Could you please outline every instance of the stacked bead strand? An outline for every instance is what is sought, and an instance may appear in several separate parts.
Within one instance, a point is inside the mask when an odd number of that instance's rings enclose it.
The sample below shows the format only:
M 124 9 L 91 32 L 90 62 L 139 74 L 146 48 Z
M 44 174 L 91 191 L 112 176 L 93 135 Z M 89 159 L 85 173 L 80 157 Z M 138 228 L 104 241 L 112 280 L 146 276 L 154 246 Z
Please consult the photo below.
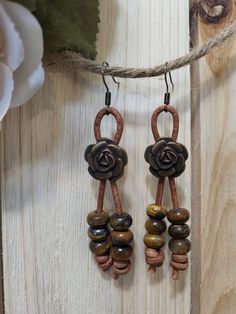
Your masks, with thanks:
M 95 258 L 100 267 L 103 271 L 107 271 L 111 267 L 112 263 L 112 259 L 110 255 L 110 246 L 111 246 L 109 238 L 110 232 L 108 226 L 109 221 L 110 217 L 109 218 L 109 213 L 103 210 L 103 201 L 105 189 L 106 182 L 107 181 L 103 180 L 100 182 L 100 186 L 98 200 L 97 210 L 89 213 L 87 217 L 87 222 L 90 226 L 88 230 L 88 235 L 91 240 L 89 246 L 90 250 L 95 256 Z
M 163 234 L 166 230 L 166 224 L 164 220 L 167 213 L 167 209 L 161 205 L 163 193 L 164 183 L 164 179 L 159 179 L 157 191 L 156 202 L 155 204 L 150 204 L 147 208 L 146 212 L 149 218 L 145 224 L 145 228 L 147 232 L 144 237 L 144 244 L 146 245 L 145 254 L 145 258 L 146 262 L 149 266 L 148 271 L 151 272 L 155 272 L 157 267 L 161 267 L 163 263 L 164 259 L 164 253 L 162 249 L 165 243 L 165 238 Z
M 130 257 L 132 256 L 133 250 L 132 246 L 130 244 L 133 240 L 133 233 L 129 229 L 132 224 L 132 217 L 127 213 L 123 211 L 116 183 L 111 183 L 114 201 L 116 208 L 116 212 L 110 218 L 110 225 L 113 229 L 111 232 L 111 240 L 112 244 L 111 251 L 111 255 L 113 259 L 113 275 L 114 279 L 118 279 L 120 275 L 123 275 L 129 272 L 131 266 Z
M 169 248 L 172 253 L 170 266 L 173 268 L 172 277 L 176 281 L 178 278 L 178 271 L 185 270 L 187 269 L 189 265 L 187 253 L 191 250 L 191 242 L 187 238 L 190 234 L 190 228 L 186 223 L 190 217 L 190 213 L 187 209 L 183 208 L 179 208 L 179 204 L 177 194 L 174 178 L 169 178 L 171 192 L 174 209 L 171 209 L 167 214 L 168 219 L 171 224 L 168 229 L 168 232 L 172 239 L 169 242 Z

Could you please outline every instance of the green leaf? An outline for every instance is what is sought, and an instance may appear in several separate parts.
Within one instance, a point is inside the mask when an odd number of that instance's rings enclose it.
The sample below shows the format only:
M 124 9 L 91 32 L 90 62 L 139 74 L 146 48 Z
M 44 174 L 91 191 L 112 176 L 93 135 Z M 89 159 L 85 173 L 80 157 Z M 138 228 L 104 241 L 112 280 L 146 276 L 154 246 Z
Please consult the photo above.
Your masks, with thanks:
M 59 52 L 65 50 L 71 50 L 76 52 L 80 52 L 83 56 L 94 59 L 96 55 L 96 49 L 95 45 L 96 39 L 96 35 L 98 31 L 99 14 L 98 5 L 98 0 L 40 0 L 16 0 L 20 3 L 32 10 L 33 9 L 35 15 L 43 27 L 45 47 L 46 52 Z

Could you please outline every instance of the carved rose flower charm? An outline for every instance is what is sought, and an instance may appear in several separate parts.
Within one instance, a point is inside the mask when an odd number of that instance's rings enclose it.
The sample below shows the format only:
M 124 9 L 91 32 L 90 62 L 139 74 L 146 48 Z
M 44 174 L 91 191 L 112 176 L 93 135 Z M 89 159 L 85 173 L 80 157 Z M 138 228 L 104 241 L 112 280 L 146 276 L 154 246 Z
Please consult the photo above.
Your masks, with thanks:
M 93 144 L 88 146 L 85 152 L 85 160 L 88 162 L 89 166 L 88 170 L 92 177 L 99 180 L 104 180 L 106 179 L 111 181 L 115 181 L 119 179 L 123 175 L 124 171 L 124 167 L 127 163 L 128 159 L 126 151 L 121 147 L 117 145 L 111 140 L 106 138 L 103 138 L 95 144 Z
M 157 177 L 177 177 L 182 174 L 185 169 L 185 162 L 188 157 L 188 153 L 186 147 L 182 144 L 173 141 L 172 138 L 160 138 L 154 145 L 148 146 L 145 152 L 145 159 L 150 165 L 149 169 L 152 174 Z

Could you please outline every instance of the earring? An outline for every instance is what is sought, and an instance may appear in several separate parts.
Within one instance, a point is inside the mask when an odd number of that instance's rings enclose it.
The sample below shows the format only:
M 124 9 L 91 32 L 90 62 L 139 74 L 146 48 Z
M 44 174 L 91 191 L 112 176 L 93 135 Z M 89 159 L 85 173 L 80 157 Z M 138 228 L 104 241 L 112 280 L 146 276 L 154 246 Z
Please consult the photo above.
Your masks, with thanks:
M 156 142 L 152 145 L 148 146 L 145 152 L 145 160 L 150 165 L 149 169 L 152 175 L 159 178 L 156 196 L 156 203 L 148 206 L 147 210 L 147 214 L 150 218 L 145 225 L 147 233 L 144 237 L 146 261 L 149 266 L 149 271 L 153 272 L 156 268 L 162 266 L 164 259 L 164 254 L 161 248 L 165 245 L 165 240 L 162 234 L 166 229 L 166 225 L 163 220 L 166 216 L 171 224 L 168 230 L 169 235 L 173 238 L 169 242 L 169 248 L 172 253 L 172 259 L 170 264 L 173 269 L 172 276 L 173 279 L 178 279 L 178 271 L 188 269 L 188 258 L 187 254 L 191 248 L 191 243 L 187 238 L 190 234 L 190 228 L 186 223 L 190 216 L 188 209 L 180 208 L 176 189 L 175 178 L 181 175 L 185 169 L 185 162 L 189 156 L 187 150 L 184 145 L 177 142 L 176 143 L 179 129 L 179 118 L 178 113 L 175 108 L 169 105 L 170 99 L 170 95 L 167 82 L 166 71 L 165 76 L 165 82 L 167 88 L 164 99 L 164 104 L 156 109 L 153 114 L 151 120 L 151 126 L 153 135 Z M 172 137 L 160 137 L 157 125 L 158 116 L 163 112 L 168 112 L 172 115 L 173 121 L 173 126 Z M 166 177 L 168 176 L 173 208 L 167 212 L 166 208 L 162 206 L 163 191 Z M 169 75 L 172 86 L 173 84 L 170 72 Z
M 131 265 L 130 259 L 133 249 L 130 244 L 133 239 L 133 233 L 128 229 L 132 224 L 132 217 L 123 210 L 118 188 L 116 181 L 124 175 L 124 168 L 128 161 L 127 153 L 119 144 L 123 131 L 123 119 L 120 113 L 114 108 L 110 107 L 111 98 L 111 94 L 105 81 L 104 75 L 102 76 L 104 84 L 107 90 L 105 100 L 106 107 L 99 111 L 95 119 L 94 126 L 94 132 L 97 143 L 88 146 L 85 152 L 85 158 L 89 166 L 88 170 L 91 176 L 100 181 L 97 205 L 97 209 L 89 213 L 87 217 L 87 221 L 90 226 L 88 233 L 90 240 L 90 249 L 95 256 L 97 262 L 103 271 L 107 271 L 112 266 L 114 279 L 118 279 L 119 275 L 123 275 L 129 272 Z M 116 133 L 113 140 L 101 136 L 101 122 L 104 116 L 110 114 L 115 118 L 117 125 Z M 116 212 L 110 216 L 103 208 L 103 203 L 107 179 L 110 181 L 113 198 Z M 113 229 L 110 233 L 109 226 Z M 105 66 L 109 65 L 105 62 Z M 117 83 L 114 78 L 114 82 Z

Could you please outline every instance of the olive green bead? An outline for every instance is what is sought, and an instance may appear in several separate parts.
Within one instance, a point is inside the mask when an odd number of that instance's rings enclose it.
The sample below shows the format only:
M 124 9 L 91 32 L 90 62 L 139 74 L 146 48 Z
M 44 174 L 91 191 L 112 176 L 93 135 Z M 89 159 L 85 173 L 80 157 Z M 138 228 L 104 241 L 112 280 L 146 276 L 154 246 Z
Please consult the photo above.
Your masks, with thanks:
M 168 232 L 171 237 L 175 239 L 182 239 L 187 238 L 190 234 L 190 229 L 188 225 L 187 224 L 184 224 L 180 225 L 170 225 L 168 229 Z
M 132 224 L 132 218 L 128 213 L 124 212 L 120 213 L 114 213 L 110 218 L 110 224 L 113 229 L 119 231 L 127 231 Z
M 129 259 L 132 255 L 133 249 L 131 245 L 121 247 L 113 245 L 111 249 L 111 255 L 115 260 L 119 261 L 123 261 Z
M 146 211 L 148 216 L 152 218 L 159 219 L 164 219 L 162 218 L 166 217 L 167 213 L 167 209 L 165 207 L 158 205 L 154 204 L 150 204 L 147 208 L 147 210 Z
M 170 222 L 174 224 L 183 224 L 189 220 L 190 214 L 188 210 L 183 208 L 178 208 L 176 209 L 172 209 L 167 213 L 167 217 Z
M 133 234 L 130 230 L 126 231 L 118 231 L 112 230 L 111 233 L 111 240 L 114 245 L 121 246 L 125 246 L 132 242 L 133 238 Z
M 105 255 L 110 248 L 111 245 L 109 241 L 105 240 L 107 241 L 98 242 L 92 241 L 90 241 L 89 247 L 92 252 L 93 253 L 97 256 L 100 256 Z
M 152 234 L 158 234 L 158 235 L 166 231 L 166 225 L 165 221 L 161 220 L 151 219 L 151 218 L 147 220 L 145 224 L 145 227 L 148 232 Z
M 172 253 L 179 255 L 184 255 L 188 253 L 191 249 L 191 242 L 187 239 L 171 239 L 169 242 L 169 248 Z
M 101 212 L 93 211 L 89 213 L 87 217 L 87 223 L 92 227 L 103 227 L 107 225 L 109 221 L 109 214 L 107 212 L 103 211 Z
M 92 240 L 96 242 L 100 241 L 100 242 L 106 239 L 109 234 L 109 230 L 106 228 L 94 228 L 90 227 L 88 230 L 88 235 L 90 238 Z
M 145 245 L 149 248 L 158 249 L 162 247 L 165 243 L 165 239 L 163 235 L 149 234 L 148 232 L 144 237 L 144 239 L 143 240 Z

